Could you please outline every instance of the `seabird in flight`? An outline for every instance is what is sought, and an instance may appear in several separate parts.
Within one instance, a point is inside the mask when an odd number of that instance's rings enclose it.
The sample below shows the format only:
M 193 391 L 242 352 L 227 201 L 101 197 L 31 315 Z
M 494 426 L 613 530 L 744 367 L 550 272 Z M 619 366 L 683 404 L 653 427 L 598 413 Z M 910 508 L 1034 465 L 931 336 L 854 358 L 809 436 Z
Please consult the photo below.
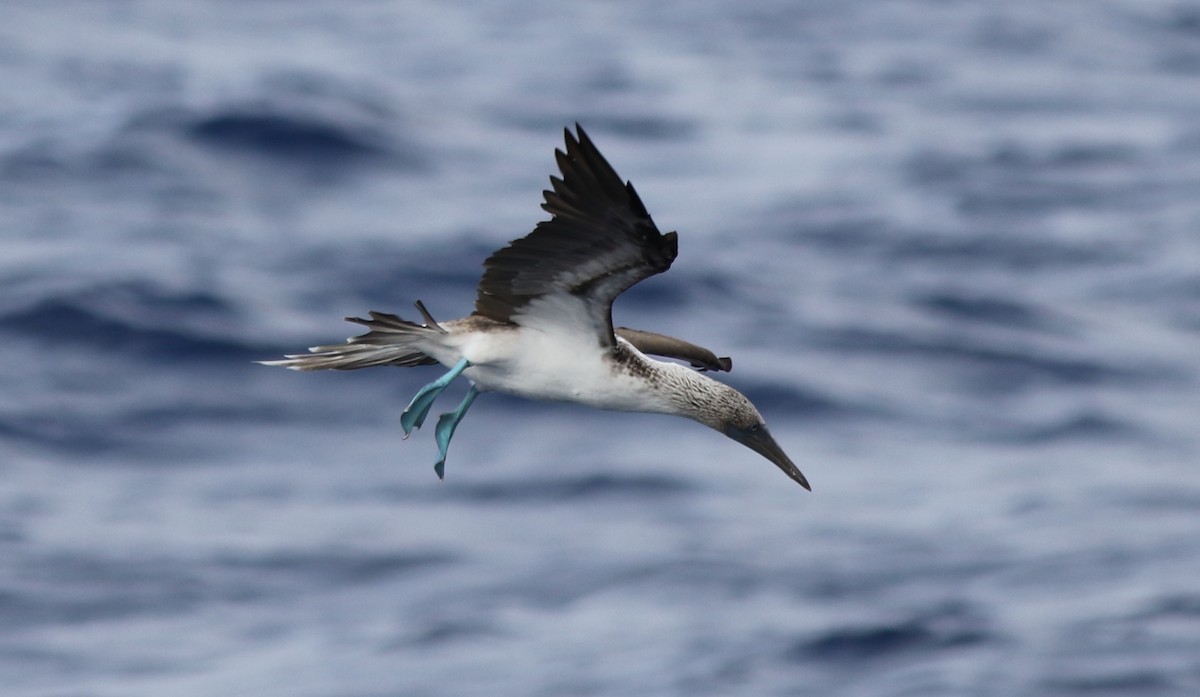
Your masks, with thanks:
M 313 347 L 308 352 L 262 363 L 297 370 L 347 370 L 386 365 L 407 367 L 440 363 L 450 371 L 419 390 L 400 418 L 405 437 L 422 425 L 438 395 L 460 375 L 469 379 L 470 389 L 455 410 L 441 415 L 434 430 L 440 453 L 434 469 L 443 478 L 447 449 L 457 426 L 480 392 L 497 391 L 532 399 L 575 402 L 606 410 L 675 414 L 700 422 L 753 449 L 806 489 L 811 489 L 806 479 L 772 437 L 757 409 L 741 392 L 702 373 L 731 370 L 731 360 L 689 342 L 656 333 L 613 326 L 611 312 L 614 299 L 637 282 L 668 269 L 677 255 L 677 233 L 660 233 L 631 184 L 623 182 L 577 123 L 577 134 L 565 131 L 565 151 L 555 150 L 561 178 L 551 176 L 552 190 L 545 191 L 543 209 L 552 215 L 529 234 L 494 253 L 485 262 L 473 314 L 439 324 L 420 301 L 415 304 L 425 323 L 415 324 L 392 314 L 371 311 L 368 318 L 346 318 L 370 330 L 339 345 Z M 689 365 L 650 358 L 647 354 L 679 359 Z

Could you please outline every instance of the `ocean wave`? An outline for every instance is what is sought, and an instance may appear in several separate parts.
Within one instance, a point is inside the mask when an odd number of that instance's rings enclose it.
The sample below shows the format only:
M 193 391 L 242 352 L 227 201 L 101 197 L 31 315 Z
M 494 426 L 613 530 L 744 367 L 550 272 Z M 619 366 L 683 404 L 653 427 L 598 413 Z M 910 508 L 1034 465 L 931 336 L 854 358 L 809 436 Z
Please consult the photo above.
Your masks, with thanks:
M 430 158 L 404 128 L 399 115 L 342 85 L 332 84 L 321 88 L 299 87 L 270 79 L 243 97 L 190 105 L 174 101 L 142 103 L 114 122 L 107 136 L 100 131 L 89 141 L 37 135 L 33 141 L 16 144 L 0 154 L 0 177 L 19 185 L 63 176 L 102 186 L 107 179 L 122 176 L 151 177 L 163 175 L 185 181 L 210 179 L 210 168 L 199 155 L 222 161 L 236 170 L 251 165 L 250 174 L 258 174 L 264 167 L 279 175 L 292 177 L 301 183 L 330 182 L 335 176 L 368 167 L 403 172 L 428 171 Z
M 1013 329 L 1059 333 L 1066 321 L 1033 303 L 1016 299 L 1010 296 L 1001 297 L 979 293 L 962 293 L 947 291 L 922 293 L 913 300 L 914 304 L 930 313 L 942 316 L 952 320 L 976 324 L 983 324 Z
M 834 627 L 814 636 L 795 643 L 787 652 L 792 660 L 825 662 L 830 661 L 858 661 L 890 658 L 911 654 L 926 654 L 935 651 L 969 648 L 999 640 L 1000 635 L 983 613 L 976 608 L 961 604 L 949 604 L 900 618 L 894 622 Z
M 251 104 L 214 109 L 206 112 L 184 114 L 172 124 L 182 136 L 202 146 L 252 154 L 274 160 L 324 166 L 389 159 L 397 155 L 382 134 L 310 114 L 281 109 L 269 104 Z
M 1120 365 L 1094 357 L 1080 354 L 1056 353 L 1049 349 L 1026 345 L 1001 346 L 994 342 L 962 336 L 930 334 L 923 335 L 863 327 L 844 327 L 827 330 L 813 337 L 813 342 L 822 347 L 843 352 L 878 354 L 905 360 L 912 359 L 955 365 L 974 372 L 981 388 L 989 385 L 999 388 L 1011 389 L 1040 384 L 1085 385 L 1147 383 L 1165 379 L 1165 367 Z
M 64 347 L 84 347 L 103 355 L 127 355 L 154 361 L 218 361 L 249 360 L 270 354 L 279 347 L 259 344 L 242 337 L 234 303 L 213 294 L 202 291 L 172 290 L 150 282 L 120 282 L 52 293 L 33 301 L 0 310 L 0 331 L 26 338 L 47 346 Z
M 1006 429 L 1000 440 L 1020 444 L 1037 444 L 1076 441 L 1093 443 L 1099 440 L 1125 440 L 1143 438 L 1149 438 L 1147 434 L 1135 424 L 1107 414 L 1090 412 L 1067 415 L 1061 419 L 1042 424 Z
M 544 477 L 478 484 L 462 484 L 455 487 L 452 497 L 475 502 L 519 504 L 533 502 L 561 503 L 599 499 L 659 498 L 682 495 L 692 491 L 693 486 L 682 480 L 662 475 L 622 473 L 591 473 L 564 477 Z
M 264 555 L 223 553 L 194 559 L 140 554 L 133 557 L 104 556 L 82 552 L 68 555 L 25 556 L 21 561 L 27 588 L 14 588 L 0 595 L 0 610 L 9 628 L 47 625 L 56 626 L 142 617 L 153 617 L 190 612 L 217 599 L 228 602 L 248 602 L 287 597 L 328 587 L 338 588 L 381 581 L 451 563 L 454 558 L 441 552 L 378 552 L 340 548 L 289 553 L 277 550 Z

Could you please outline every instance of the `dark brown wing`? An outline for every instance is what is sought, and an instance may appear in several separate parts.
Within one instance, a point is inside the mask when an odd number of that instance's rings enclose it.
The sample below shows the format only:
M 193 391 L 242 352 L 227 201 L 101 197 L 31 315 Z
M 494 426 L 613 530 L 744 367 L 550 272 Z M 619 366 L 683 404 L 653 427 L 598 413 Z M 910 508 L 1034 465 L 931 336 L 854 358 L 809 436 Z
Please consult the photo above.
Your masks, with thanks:
M 475 313 L 502 322 L 538 321 L 587 326 L 598 333 L 602 345 L 614 345 L 610 305 L 618 295 L 642 279 L 667 270 L 677 255 L 677 233 L 660 233 L 630 183 L 624 183 L 577 123 L 577 137 L 565 130 L 565 152 L 556 150 L 556 159 L 563 177 L 551 177 L 553 191 L 545 191 L 543 207 L 553 218 L 538 224 L 531 233 L 493 254 L 485 263 L 485 272 L 478 288 Z
M 730 371 L 732 367 L 731 357 L 717 357 L 712 351 L 677 338 L 650 332 L 620 327 L 615 330 L 616 335 L 628 341 L 641 352 L 654 355 L 680 359 L 687 361 L 694 367 L 703 370 Z

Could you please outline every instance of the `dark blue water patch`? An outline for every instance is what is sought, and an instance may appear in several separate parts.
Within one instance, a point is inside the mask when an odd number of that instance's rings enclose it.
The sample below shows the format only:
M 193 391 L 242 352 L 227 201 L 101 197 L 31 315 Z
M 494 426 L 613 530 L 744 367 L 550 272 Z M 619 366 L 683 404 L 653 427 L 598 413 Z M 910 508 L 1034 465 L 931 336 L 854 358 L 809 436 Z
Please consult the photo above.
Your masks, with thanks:
M 19 666 L 20 674 L 27 677 L 33 675 L 53 675 L 60 679 L 86 675 L 93 667 L 92 660 L 78 653 L 62 649 L 52 649 L 34 646 L 32 641 L 23 640 L 7 646 L 5 642 L 0 642 L 0 660 L 7 666 Z M 19 694 L 19 688 L 14 688 L 9 684 L 14 694 Z M 0 599 L 0 607 L 5 602 Z
M 294 423 L 307 417 L 324 425 L 334 425 L 340 422 L 355 423 L 352 416 L 342 415 L 340 410 L 331 415 L 328 407 L 316 406 L 313 411 L 295 407 L 289 403 L 272 400 L 259 402 L 240 400 L 231 394 L 229 403 L 217 404 L 196 403 L 190 399 L 186 402 L 165 404 L 123 412 L 118 416 L 120 429 L 128 434 L 147 433 L 157 433 L 187 425 L 204 424 L 241 424 L 278 425 Z
M 765 574 L 763 569 L 750 564 L 725 558 L 682 555 L 649 565 L 629 569 L 620 576 L 621 583 L 648 583 L 656 587 L 664 587 L 683 590 L 687 589 L 689 593 L 699 590 L 710 591 L 719 596 L 744 598 L 778 583 L 780 579 Z M 793 581 L 793 576 L 784 581 L 785 585 Z
M 930 313 L 954 320 L 1016 329 L 1037 330 L 1055 330 L 1063 328 L 1067 323 L 1065 319 L 1053 317 L 1051 313 L 1030 303 L 981 294 L 946 291 L 939 291 L 920 295 L 913 300 L 914 304 Z
M 241 425 L 252 419 L 262 422 L 280 418 L 266 409 L 250 409 L 250 417 L 239 418 L 239 409 L 228 409 L 181 406 L 160 408 L 176 416 L 168 419 L 158 416 L 159 407 L 130 412 L 122 409 L 101 410 L 85 407 L 57 408 L 52 411 L 43 410 L 0 418 L 0 441 L 16 445 L 31 446 L 69 457 L 72 464 L 83 464 L 119 455 L 121 464 L 157 468 L 168 462 L 174 465 L 193 460 L 212 459 L 214 451 L 223 448 L 222 436 L 211 434 L 198 445 L 194 440 L 176 439 L 181 429 L 210 425 L 215 421 L 225 424 Z
M 1027 217 L 1040 217 L 1066 209 L 1082 209 L 1095 211 L 1126 210 L 1133 206 L 1144 205 L 1151 190 L 1138 173 L 1141 162 L 1140 154 L 1131 146 L 1120 143 L 1080 143 L 1071 143 L 1043 152 L 1013 143 L 1003 143 L 985 153 L 966 155 L 927 151 L 914 155 L 906 165 L 909 180 L 917 185 L 934 190 L 955 200 L 960 211 L 968 216 L 999 220 Z
M 1044 22 L 1020 21 L 1015 17 L 999 13 L 989 13 L 976 21 L 972 30 L 973 38 L 969 40 L 972 45 L 986 50 L 1014 54 L 1026 59 L 1032 54 L 1044 53 L 1046 49 L 1055 46 L 1055 40 L 1060 33 L 1056 28 Z
M 109 184 L 113 178 L 130 173 L 144 175 L 150 172 L 163 172 L 168 170 L 152 155 L 153 149 L 144 143 L 133 143 L 121 138 L 99 145 L 95 150 L 84 153 L 72 152 L 55 142 L 40 141 L 21 146 L 0 155 L 0 179 L 26 191 L 53 183 L 82 179 L 93 184 Z
M 166 361 L 178 359 L 246 360 L 269 355 L 273 346 L 252 346 L 238 340 L 197 335 L 183 330 L 161 327 L 142 327 L 99 313 L 65 300 L 47 300 L 26 309 L 8 313 L 0 317 L 0 329 L 9 331 L 57 346 L 72 344 L 107 353 L 134 354 L 147 358 Z
M 21 518 L 30 508 L 29 504 L 23 505 L 19 502 L 8 511 L 0 511 L 0 550 L 9 545 L 25 542 L 27 538 L 24 527 L 21 522 Z M 22 508 L 26 510 L 13 510 Z
M 438 648 L 460 642 L 475 641 L 483 638 L 501 636 L 503 631 L 493 623 L 477 620 L 437 620 L 430 622 L 405 640 L 394 643 L 391 648 L 399 648 L 404 645 L 426 648 Z
M 1147 619 L 1181 619 L 1197 623 L 1197 631 L 1200 629 L 1200 593 L 1181 593 L 1163 596 L 1150 602 L 1145 610 L 1138 615 Z M 1200 631 L 1195 634 L 1196 640 L 1200 644 Z M 1193 510 L 1200 510 L 1200 505 L 1192 505 Z
M 1138 515 L 1146 514 L 1161 515 L 1176 513 L 1200 515 L 1200 487 L 1194 484 L 1186 485 L 1177 484 L 1173 486 L 1159 486 L 1115 493 L 1109 502 L 1110 505 L 1131 509 Z
M 219 556 L 214 559 L 141 558 L 114 558 L 78 553 L 21 559 L 18 583 L 0 593 L 0 616 L 5 617 L 5 629 L 43 625 L 75 624 L 135 617 L 172 615 L 192 611 L 214 601 L 229 602 L 276 601 L 302 593 L 380 582 L 442 566 L 455 560 L 442 552 L 361 552 L 332 550 L 309 552 L 275 552 L 252 556 Z
M 1095 673 L 1073 676 L 1056 676 L 1043 681 L 1043 687 L 1049 695 L 1128 695 L 1133 696 L 1156 695 L 1182 695 L 1189 694 L 1161 671 L 1149 669 L 1116 670 L 1100 668 Z
M 455 487 L 450 497 L 473 502 L 487 503 L 522 504 L 531 502 L 548 503 L 563 503 L 607 499 L 660 499 L 685 495 L 694 492 L 694 486 L 685 480 L 657 474 L 607 473 L 594 472 L 572 476 L 549 476 L 537 479 L 521 479 L 480 484 L 464 483 Z
M 339 116 L 340 109 L 309 108 L 301 104 L 263 100 L 215 107 L 206 110 L 162 109 L 137 115 L 117 134 L 107 148 L 111 153 L 135 153 L 138 167 L 158 169 L 173 157 L 168 147 L 155 139 L 164 135 L 178 143 L 196 146 L 217 156 L 233 155 L 251 158 L 278 171 L 310 178 L 332 178 L 353 168 L 379 166 L 406 172 L 423 172 L 429 168 L 428 158 L 420 148 L 390 129 L 392 125 L 379 117 Z
M 1152 39 L 1159 51 L 1155 63 L 1160 70 L 1167 73 L 1184 76 L 1194 76 L 1200 73 L 1200 7 L 1179 2 L 1175 6 L 1147 20 L 1136 21 L 1144 26 L 1152 35 Z
M 815 205 L 793 204 L 780 206 L 769 214 L 762 226 L 779 230 L 797 244 L 838 256 L 879 258 L 887 262 L 934 264 L 939 268 L 990 268 L 1011 269 L 1024 273 L 1120 263 L 1138 259 L 1142 252 L 1132 245 L 1100 245 L 1089 242 L 1060 241 L 1048 238 L 1038 220 L 1010 223 L 994 218 L 984 218 L 967 230 L 940 228 L 923 229 L 898 227 L 886 219 L 863 215 L 853 203 L 835 202 Z
M 345 127 L 308 115 L 279 113 L 263 108 L 235 108 L 195 117 L 183 126 L 184 133 L 193 140 L 207 146 L 257 154 L 270 158 L 325 163 L 384 157 L 388 149 L 378 142 L 378 137 L 363 133 L 356 133 Z
M 1119 650 L 1126 646 L 1131 650 L 1143 649 L 1154 650 L 1170 647 L 1200 650 L 1200 594 L 1181 592 L 1160 595 L 1143 603 L 1141 607 L 1109 617 L 1102 617 L 1083 622 L 1072 628 L 1072 635 L 1079 634 L 1087 637 L 1084 646 Z
M 964 235 L 944 234 L 937 231 L 901 232 L 883 243 L 881 254 L 892 261 L 932 263 L 941 268 L 958 267 L 966 270 L 972 268 L 999 268 L 1028 273 L 1117 264 L 1136 260 L 1140 252 L 1130 246 L 1107 246 L 1090 243 L 1070 243 L 1046 239 L 1033 230 L 998 227 L 992 221 Z
M 22 558 L 16 583 L 0 595 L 0 616 L 4 616 L 6 629 L 44 625 L 76 624 L 130 617 L 171 615 L 192 610 L 205 601 L 207 593 L 202 579 L 190 569 L 172 559 L 111 559 L 81 553 Z
M 466 261 L 465 256 L 458 263 L 423 256 L 419 267 L 408 266 L 399 273 L 384 260 L 371 267 L 365 268 L 353 280 L 344 279 L 343 285 L 354 294 L 363 309 L 360 316 L 368 310 L 389 312 L 413 321 L 422 322 L 420 315 L 413 304 L 420 299 L 437 321 L 446 321 L 466 316 L 474 310 L 475 291 L 482 273 L 482 264 L 477 260 Z
M 0 155 L 0 180 L 19 184 L 42 183 L 60 178 L 69 173 L 69 165 L 66 158 L 48 143 L 35 143 L 20 147 L 12 151 Z
M 75 454 L 98 454 L 111 451 L 125 444 L 128 440 L 115 430 L 110 418 L 93 419 L 59 409 L 51 413 L 24 413 L 0 417 L 0 439 L 12 443 L 32 445 Z
M 716 556 L 710 557 L 694 556 L 685 553 L 643 562 L 624 564 L 585 562 L 573 567 L 553 566 L 537 571 L 537 583 L 500 586 L 493 589 L 493 594 L 514 596 L 524 603 L 543 608 L 559 608 L 573 604 L 585 598 L 617 589 L 634 594 L 667 592 L 682 597 L 747 598 L 770 586 L 774 579 L 760 567 L 737 560 Z
M 994 642 L 1001 638 L 985 615 L 977 609 L 965 604 L 948 604 L 895 622 L 836 627 L 825 631 L 818 635 L 797 641 L 786 652 L 785 658 L 792 661 L 811 661 L 823 663 L 833 661 L 856 663 L 934 652 L 967 649 Z
M 247 601 L 273 599 L 304 592 L 371 584 L 426 571 L 458 561 L 452 554 L 438 551 L 418 552 L 373 552 L 339 549 L 304 552 L 271 552 L 253 555 L 231 555 L 219 556 L 210 562 L 211 568 L 206 574 L 220 596 L 228 600 Z
M 1054 656 L 1058 671 L 1044 682 L 1058 694 L 1135 694 L 1190 695 L 1195 693 L 1196 675 L 1169 657 L 1200 656 L 1200 605 L 1193 594 L 1183 593 L 1163 596 L 1147 601 L 1142 607 L 1084 619 L 1071 624 L 1062 635 L 1059 648 Z
M 915 153 L 906 161 L 906 170 L 912 183 L 949 191 L 954 191 L 973 184 L 997 184 L 1012 180 L 1032 180 L 1049 173 L 1062 175 L 1074 174 L 1081 180 L 1098 170 L 1124 169 L 1141 162 L 1141 155 L 1134 146 L 1117 142 L 1092 142 L 1081 141 L 1065 143 L 1042 152 L 1016 143 L 1001 143 L 982 153 L 963 154 L 937 150 L 926 150 Z
M 143 281 L 129 281 L 110 284 L 87 291 L 81 295 L 89 297 L 103 296 L 105 304 L 125 306 L 143 316 L 149 316 L 160 322 L 171 318 L 186 318 L 190 320 L 196 317 L 219 318 L 231 316 L 234 312 L 232 304 L 213 293 L 197 290 L 173 290 L 151 282 Z
M 759 218 L 748 221 L 746 227 L 783 231 L 787 238 L 806 245 L 813 245 L 831 252 L 856 254 L 881 247 L 887 238 L 891 224 L 886 219 L 863 213 L 867 203 L 848 196 L 820 199 L 804 198 L 777 202 Z
M 333 247 L 323 246 L 313 247 L 279 258 L 275 273 L 305 278 L 303 296 L 296 300 L 306 308 L 357 306 L 354 312 L 363 317 L 368 310 L 394 313 L 411 320 L 420 320 L 419 313 L 412 307 L 415 300 L 422 299 L 437 320 L 451 320 L 471 313 L 476 288 L 483 273 L 483 262 L 497 247 L 472 236 L 460 236 L 434 244 L 413 248 L 379 242 L 341 243 Z M 451 303 L 444 298 L 460 298 Z
M 1033 426 L 1022 426 L 1003 429 L 1001 433 L 993 435 L 995 439 L 1010 443 L 1034 445 L 1077 441 L 1087 443 L 1095 443 L 1101 441 L 1126 441 L 1147 438 L 1147 434 L 1131 423 L 1106 414 L 1088 412 L 1072 415 L 1059 420 Z
M 1184 271 L 1168 273 L 1155 269 L 1131 277 L 1121 282 L 1112 284 L 1102 297 L 1106 300 L 1115 301 L 1126 307 L 1136 307 L 1140 316 L 1162 318 L 1168 324 L 1187 332 L 1200 332 L 1200 269 L 1189 269 Z
M 276 353 L 277 346 L 256 343 L 239 335 L 240 327 L 233 305 L 215 295 L 199 291 L 171 291 L 151 283 L 120 283 L 70 291 L 45 297 L 30 304 L 0 310 L 0 331 L 24 337 L 55 348 L 76 346 L 105 355 L 120 354 L 152 361 L 247 361 Z
M 964 183 L 965 179 L 1003 179 L 1004 175 L 1031 178 L 1039 173 L 1054 172 L 1077 172 L 1083 174 L 1105 167 L 1123 167 L 1140 162 L 1139 151 L 1133 146 L 1125 143 L 1109 141 L 1099 142 L 1077 141 L 1064 143 L 1044 150 L 1036 150 L 1015 142 L 1002 142 L 983 152 L 968 155 L 935 150 L 921 151 L 912 156 L 907 163 L 908 171 L 916 183 L 951 186 Z
M 1029 182 L 1009 182 L 1003 186 L 989 186 L 960 192 L 956 197 L 958 210 L 967 216 L 988 218 L 993 220 L 1021 216 L 1043 217 L 1065 209 L 1127 209 L 1136 204 L 1129 191 L 1117 188 L 1100 188 L 1094 185 L 1072 182 Z
M 853 553 L 865 562 L 853 568 L 822 567 L 812 569 L 802 584 L 792 583 L 792 593 L 808 602 L 858 605 L 866 599 L 871 600 L 890 596 L 908 589 L 927 589 L 933 587 L 968 587 L 980 580 L 1005 572 L 1012 564 L 1009 553 L 996 543 L 975 541 L 957 548 L 947 543 L 895 534 L 882 530 L 850 532 L 838 528 L 835 522 L 825 534 L 833 546 Z
M 902 359 L 914 358 L 952 364 L 974 372 L 973 383 L 980 389 L 995 388 L 1006 392 L 1042 384 L 1084 385 L 1144 383 L 1167 378 L 1165 368 L 1113 366 L 1097 359 L 1080 356 L 1056 355 L 1034 348 L 1004 348 L 957 336 L 914 336 L 890 331 L 861 328 L 843 328 L 812 335 L 812 340 L 819 346 L 836 351 L 877 354 Z
M 215 191 L 223 182 L 206 181 L 203 174 L 192 169 L 191 164 L 183 162 L 162 143 L 120 134 L 87 153 L 80 164 L 79 171 L 91 180 L 118 186 L 131 183 L 135 186 L 148 187 L 161 199 L 165 192 L 175 191 L 177 197 L 180 191 L 188 191 L 197 198 L 217 196 Z
M 721 43 L 744 44 L 756 55 L 764 74 L 786 85 L 800 85 L 795 89 L 811 89 L 811 84 L 835 84 L 857 79 L 862 71 L 856 66 L 852 67 L 842 44 L 878 40 L 860 35 L 859 14 L 865 11 L 866 5 L 829 2 L 770 3 L 745 3 L 731 7 L 729 20 L 720 31 Z
M 23 448 L 30 446 L 67 456 L 75 463 L 86 463 L 118 453 L 123 465 L 156 467 L 211 458 L 223 450 L 228 429 L 260 428 L 262 437 L 272 437 L 272 428 L 296 425 L 325 428 L 358 427 L 384 419 L 384 427 L 392 425 L 377 405 L 393 403 L 397 419 L 412 392 L 404 390 L 394 392 L 379 380 L 347 373 L 317 375 L 296 373 L 239 361 L 229 366 L 215 365 L 204 371 L 194 365 L 158 364 L 114 368 L 110 362 L 100 377 L 61 389 L 49 405 L 13 405 L 7 413 L 0 413 L 0 442 Z
M 1180 3 L 1169 9 L 1164 21 L 1164 27 L 1171 31 L 1195 40 L 1200 41 L 1200 6 Z

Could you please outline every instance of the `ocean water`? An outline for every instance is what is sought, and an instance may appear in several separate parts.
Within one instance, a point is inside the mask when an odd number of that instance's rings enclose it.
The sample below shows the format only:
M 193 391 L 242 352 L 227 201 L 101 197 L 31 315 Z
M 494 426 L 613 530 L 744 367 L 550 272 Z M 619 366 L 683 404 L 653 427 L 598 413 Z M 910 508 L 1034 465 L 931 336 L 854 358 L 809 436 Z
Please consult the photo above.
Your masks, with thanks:
M 957 0 L 642 3 L 5 1 L 0 20 L 0 693 L 17 696 L 748 695 L 891 696 L 1200 695 L 1200 3 L 1189 0 L 976 3 Z M 397 421 L 406 402 L 436 369 L 297 374 L 251 363 L 357 333 L 340 318 L 379 309 L 408 315 L 419 297 L 439 319 L 466 314 L 486 254 L 532 228 L 563 129 L 580 121 L 663 227 L 680 231 L 676 266 L 618 299 L 617 322 L 685 337 L 735 359 L 727 381 L 749 394 L 815 489 L 808 494 L 752 452 L 684 419 L 598 412 L 486 394 L 459 428 L 442 483 L 431 472 L 436 449 L 428 429 L 404 441 Z

